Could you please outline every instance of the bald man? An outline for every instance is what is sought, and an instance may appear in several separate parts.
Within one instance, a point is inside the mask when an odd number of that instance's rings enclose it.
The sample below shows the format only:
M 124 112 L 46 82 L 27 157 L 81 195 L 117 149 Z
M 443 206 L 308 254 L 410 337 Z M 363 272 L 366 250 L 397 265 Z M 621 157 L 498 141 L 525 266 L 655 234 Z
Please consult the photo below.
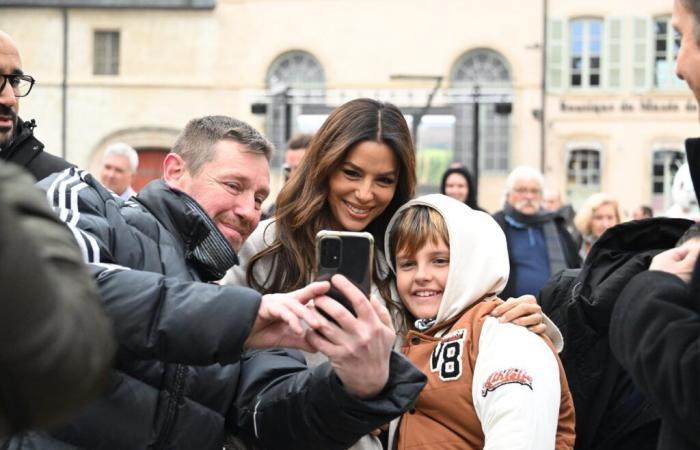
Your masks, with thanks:
M 34 83 L 34 78 L 24 73 L 19 52 L 17 46 L 13 40 L 7 33 L 0 31 L 0 159 L 20 165 L 33 175 L 36 180 L 40 180 L 53 173 L 72 166 L 60 158 L 44 152 L 44 146 L 33 134 L 33 129 L 36 125 L 33 119 L 25 123 L 18 116 L 20 98 L 29 95 Z

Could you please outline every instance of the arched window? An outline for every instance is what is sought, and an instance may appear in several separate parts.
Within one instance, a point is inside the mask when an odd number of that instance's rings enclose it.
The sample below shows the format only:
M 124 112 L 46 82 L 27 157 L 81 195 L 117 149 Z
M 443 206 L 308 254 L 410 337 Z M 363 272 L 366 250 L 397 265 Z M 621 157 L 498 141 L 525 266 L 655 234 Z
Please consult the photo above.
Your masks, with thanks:
M 511 125 L 510 108 L 497 107 L 504 97 L 509 97 L 512 92 L 511 73 L 510 66 L 502 55 L 490 49 L 477 49 L 468 52 L 458 59 L 452 70 L 450 82 L 452 89 L 463 90 L 465 94 L 472 93 L 478 87 L 480 95 L 473 97 L 473 101 L 478 101 L 479 121 L 479 170 L 504 172 L 510 169 Z M 455 142 L 455 151 L 454 160 L 463 163 L 469 167 L 473 166 L 473 146 L 475 134 L 474 125 L 474 103 L 467 102 L 456 105 Z
M 451 84 L 456 87 L 471 87 L 478 84 L 482 87 L 494 86 L 501 87 L 509 87 L 511 84 L 511 78 L 509 66 L 503 57 L 498 53 L 492 50 L 486 49 L 479 49 L 468 52 L 462 56 L 455 65 L 452 72 L 451 80 Z
M 302 112 L 302 104 L 312 99 L 316 101 L 323 96 L 323 91 L 325 87 L 325 74 L 321 65 L 313 55 L 305 51 L 299 50 L 292 50 L 279 55 L 271 64 L 267 74 L 266 81 L 269 94 L 269 105 L 267 113 L 266 133 L 268 137 L 278 149 L 284 150 L 286 142 L 292 134 L 297 131 L 297 120 Z M 272 166 L 278 166 L 283 155 L 281 151 L 276 153 Z
M 325 75 L 322 67 L 316 58 L 308 52 L 299 50 L 292 50 L 282 54 L 275 59 L 268 70 L 267 80 L 267 85 L 269 89 L 273 89 L 277 86 L 283 84 L 290 88 L 299 89 L 323 89 L 325 85 Z

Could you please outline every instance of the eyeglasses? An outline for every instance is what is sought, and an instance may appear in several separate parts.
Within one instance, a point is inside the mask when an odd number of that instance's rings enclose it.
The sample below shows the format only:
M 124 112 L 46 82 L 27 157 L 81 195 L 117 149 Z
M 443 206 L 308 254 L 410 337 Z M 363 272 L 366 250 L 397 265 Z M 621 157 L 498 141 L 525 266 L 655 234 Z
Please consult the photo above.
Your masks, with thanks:
M 28 75 L 20 74 L 0 74 L 0 94 L 5 88 L 5 86 L 8 82 L 16 98 L 17 97 L 24 97 L 28 95 L 32 88 L 35 82 L 34 78 Z

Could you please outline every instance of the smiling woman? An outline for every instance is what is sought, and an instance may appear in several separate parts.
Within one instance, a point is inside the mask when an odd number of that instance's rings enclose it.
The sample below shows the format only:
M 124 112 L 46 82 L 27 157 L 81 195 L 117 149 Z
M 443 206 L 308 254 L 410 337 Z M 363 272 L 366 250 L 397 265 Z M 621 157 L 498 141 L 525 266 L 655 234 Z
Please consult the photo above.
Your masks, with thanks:
M 299 167 L 277 197 L 275 218 L 262 223 L 239 251 L 240 265 L 233 269 L 227 281 L 247 285 L 263 292 L 287 292 L 303 286 L 313 278 L 315 234 L 320 230 L 327 229 L 354 231 L 367 231 L 373 234 L 376 245 L 375 254 L 381 254 L 386 224 L 396 210 L 413 196 L 416 184 L 415 167 L 415 154 L 409 129 L 401 111 L 393 105 L 368 99 L 356 99 L 341 106 L 332 112 L 314 137 Z M 375 286 L 383 282 L 376 272 L 373 280 Z

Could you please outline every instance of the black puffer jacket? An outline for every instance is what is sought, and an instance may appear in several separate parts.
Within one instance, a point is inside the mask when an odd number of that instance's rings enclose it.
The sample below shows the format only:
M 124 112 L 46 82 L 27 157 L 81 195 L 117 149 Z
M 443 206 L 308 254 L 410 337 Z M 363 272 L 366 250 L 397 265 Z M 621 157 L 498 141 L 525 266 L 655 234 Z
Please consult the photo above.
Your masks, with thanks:
M 63 159 L 48 153 L 44 151 L 44 144 L 39 141 L 33 134 L 33 129 L 36 125 L 34 120 L 24 122 L 18 118 L 17 123 L 17 127 L 14 138 L 7 148 L 3 148 L 0 152 L 0 159 L 12 162 L 23 167 L 34 176 L 35 180 L 41 180 L 49 175 L 73 166 Z
M 425 382 L 421 373 L 397 354 L 392 355 L 390 381 L 381 395 L 371 401 L 362 401 L 346 393 L 328 364 L 308 371 L 299 352 L 280 350 L 240 354 L 257 312 L 261 296 L 251 289 L 207 283 L 212 269 L 195 264 L 193 250 L 210 232 L 219 233 L 183 203 L 185 194 L 168 188 L 162 180 L 153 182 L 140 191 L 138 203 L 120 201 L 86 173 L 71 168 L 41 183 L 62 218 L 72 227 L 95 274 L 106 310 L 112 319 L 120 348 L 112 393 L 84 412 L 72 425 L 53 434 L 62 440 L 87 449 L 222 449 L 225 431 L 266 448 L 332 449 L 348 447 L 360 437 L 410 407 Z
M 543 310 L 559 327 L 564 337 L 565 345 L 561 357 L 573 396 L 576 410 L 577 449 L 634 449 L 655 449 L 660 421 L 658 413 L 644 397 L 611 352 L 608 339 L 611 314 L 621 291 L 634 276 L 647 268 L 653 256 L 661 251 L 672 247 L 692 222 L 681 219 L 657 218 L 620 224 L 606 231 L 591 249 L 582 269 L 563 271 L 551 278 L 540 294 L 540 300 Z

